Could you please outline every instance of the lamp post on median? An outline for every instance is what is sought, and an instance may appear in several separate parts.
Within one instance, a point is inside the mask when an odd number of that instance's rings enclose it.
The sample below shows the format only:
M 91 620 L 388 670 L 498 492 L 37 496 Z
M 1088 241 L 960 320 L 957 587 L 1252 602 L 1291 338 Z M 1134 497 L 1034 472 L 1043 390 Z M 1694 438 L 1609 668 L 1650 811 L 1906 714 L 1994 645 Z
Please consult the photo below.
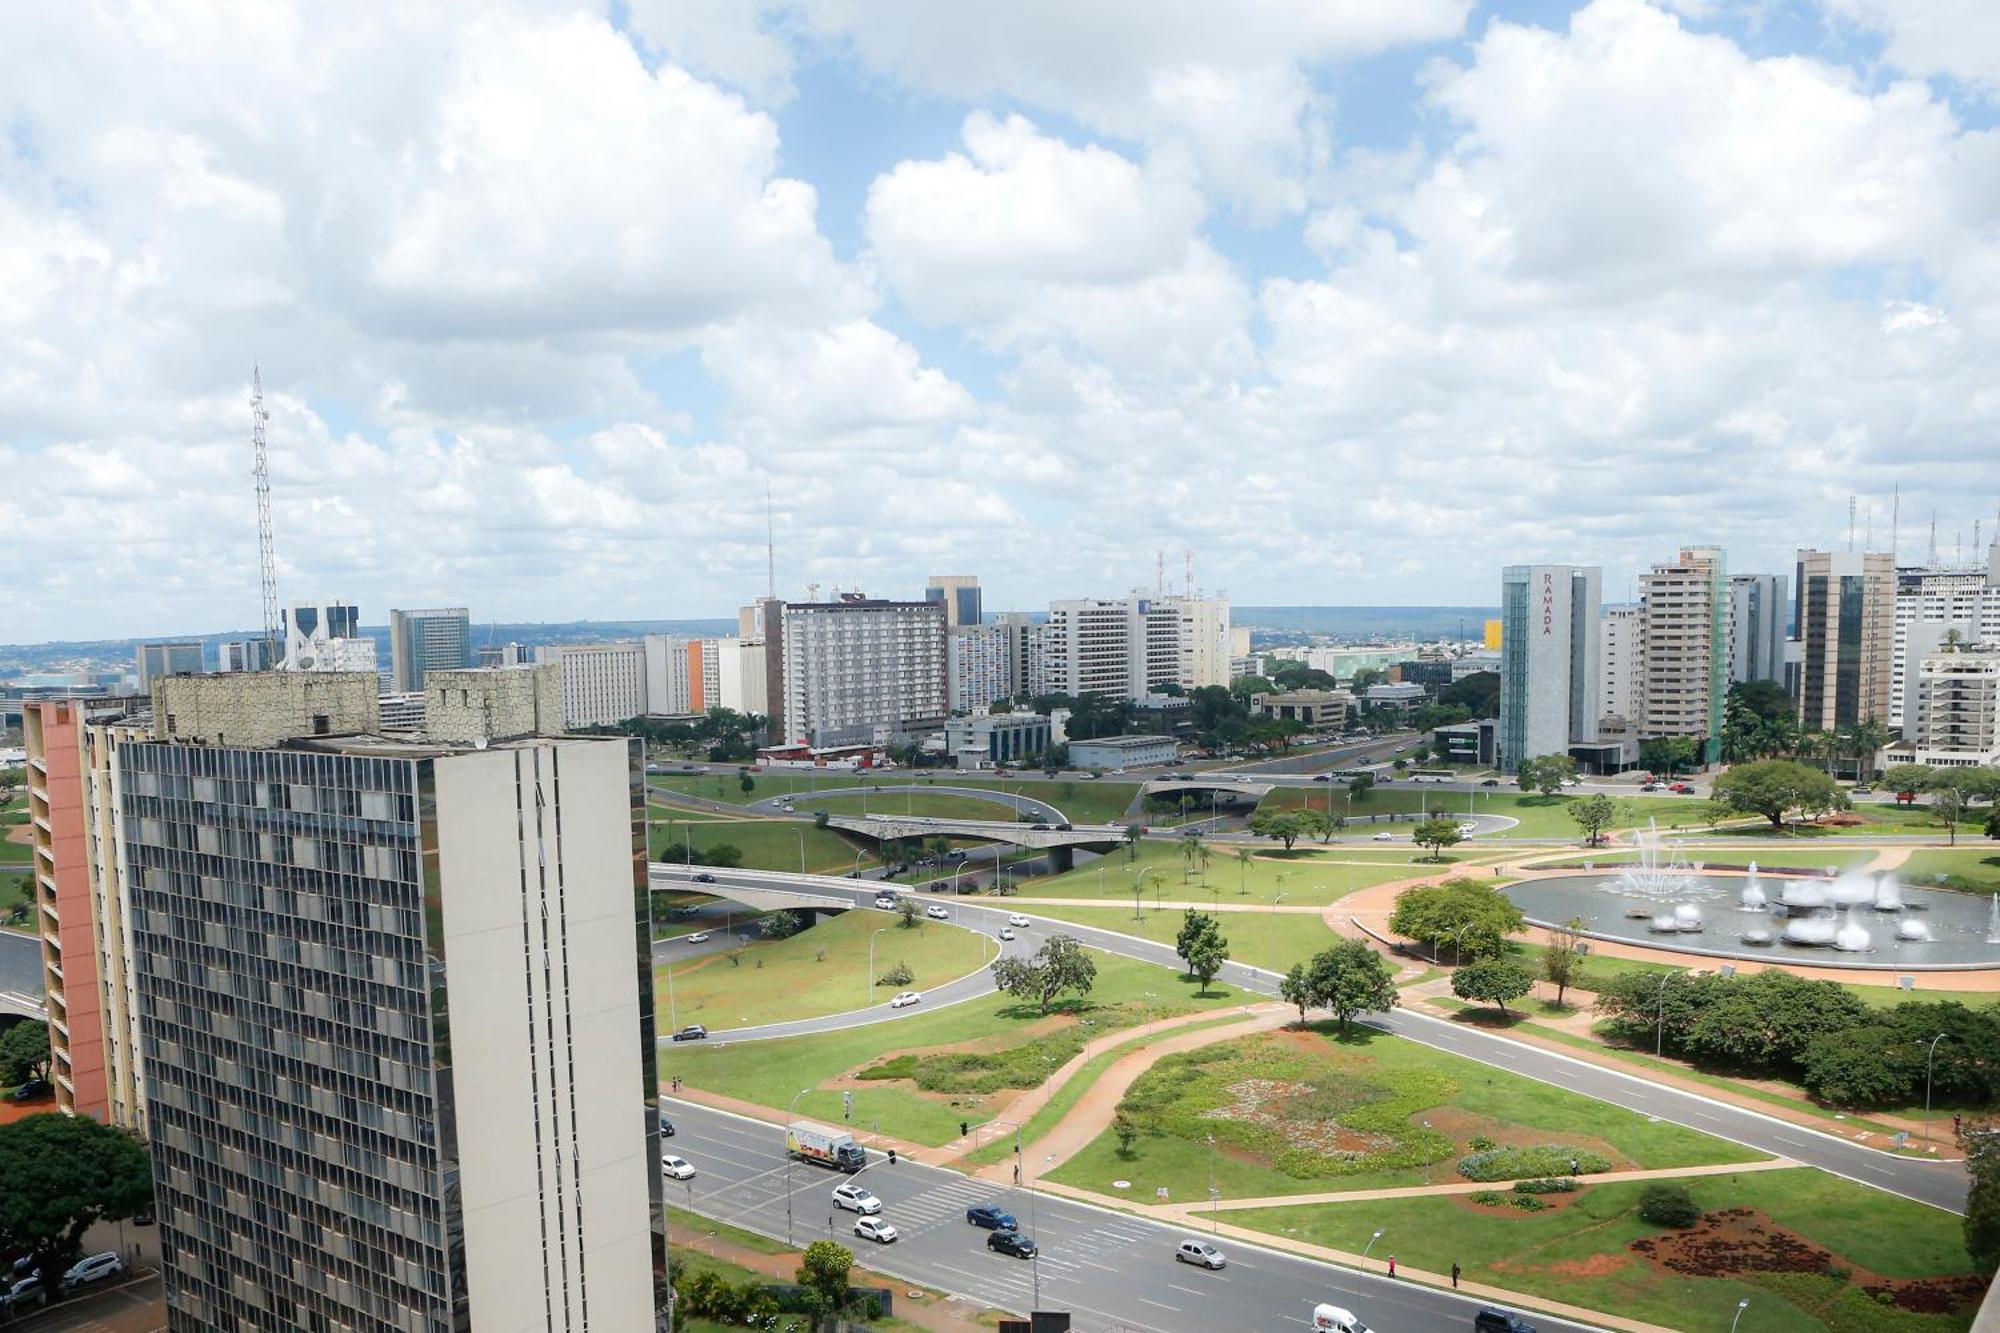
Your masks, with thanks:
M 1749 1303 L 1749 1299 L 1745 1298 L 1739 1300 L 1736 1313 L 1732 1320 L 1731 1333 L 1735 1333 L 1741 1318 Z
M 800 872 L 803 876 L 807 871 L 805 841 L 803 828 L 795 828 L 799 842 L 800 864 Z
M 1937 1043 L 1945 1038 L 1950 1034 L 1940 1033 L 1931 1040 L 1928 1046 L 1926 1065 L 1926 1091 L 1923 1124 L 1923 1138 L 1927 1149 L 1929 1144 L 1928 1127 L 1931 1109 L 1933 1062 Z
M 1374 1230 L 1370 1240 L 1364 1248 L 1364 1252 L 1363 1257 L 1365 1262 L 1369 1256 L 1372 1245 L 1378 1241 L 1384 1233 L 1384 1228 L 1378 1228 Z
M 787 1246 L 793 1245 L 793 1217 L 791 1173 L 792 1155 L 789 1145 L 789 1125 L 797 1100 L 809 1090 L 802 1088 L 795 1093 L 788 1103 L 786 1114 L 787 1124 L 785 1130 L 787 1137 L 785 1152 L 786 1163 L 785 1170 L 785 1185 L 787 1232 Z
M 1209 1178 L 1208 1193 L 1211 1204 L 1211 1218 L 1212 1234 L 1219 1234 L 1219 1223 L 1217 1215 L 1219 1192 L 1215 1184 L 1216 1150 L 1215 1136 L 1211 1133 L 1205 1136 L 1210 1150 L 1209 1157 Z
M 875 983 L 874 959 L 875 953 L 875 937 L 891 928 L 884 927 L 875 929 L 871 934 L 869 941 L 868 967 L 867 975 L 864 979 L 865 986 L 864 995 L 864 1001 L 872 1000 L 873 987 Z

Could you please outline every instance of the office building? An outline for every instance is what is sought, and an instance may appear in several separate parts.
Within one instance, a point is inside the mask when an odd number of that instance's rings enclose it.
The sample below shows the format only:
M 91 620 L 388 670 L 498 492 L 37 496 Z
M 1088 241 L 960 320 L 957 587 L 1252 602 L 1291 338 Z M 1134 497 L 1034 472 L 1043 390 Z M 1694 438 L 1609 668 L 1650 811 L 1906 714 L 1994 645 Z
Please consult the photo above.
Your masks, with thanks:
M 176 735 L 125 744 L 119 756 L 139 1026 L 143 1037 L 167 1324 L 172 1333 L 242 1333 L 308 1329 L 451 1333 L 466 1329 L 651 1329 L 660 1208 L 641 773 L 625 739 L 547 737 L 492 728 L 534 719 L 538 672 L 449 672 L 426 711 L 470 728 L 457 736 L 387 737 L 371 729 L 375 677 L 321 673 L 166 680 L 155 689 L 155 719 L 177 718 Z M 337 730 L 299 735 L 318 716 Z
M 421 692 L 387 693 L 378 695 L 378 712 L 379 724 L 383 729 L 392 731 L 419 730 L 423 727 L 425 695 Z
M 474 666 L 485 668 L 533 664 L 533 653 L 529 647 L 518 642 L 510 641 L 504 644 L 489 644 L 481 646 L 476 650 Z
M 260 638 L 220 642 L 217 646 L 217 670 L 221 672 L 252 672 L 276 669 L 281 657 L 281 650 L 275 651 L 271 641 Z
M 148 690 L 152 681 L 161 676 L 180 674 L 198 674 L 204 670 L 203 648 L 198 640 L 138 644 L 136 650 L 138 687 L 142 693 Z
M 1782 683 L 1784 676 L 1784 648 L 1790 625 L 1788 576 L 1741 574 L 1729 576 L 1729 658 L 1728 679 L 1731 684 L 1760 680 Z
M 1497 759 L 1498 720 L 1490 718 L 1436 727 L 1432 735 L 1432 748 L 1436 758 L 1446 763 L 1492 767 Z
M 720 707 L 722 693 L 720 640 L 666 635 L 648 635 L 643 638 L 645 670 L 645 708 L 648 713 L 660 716 L 703 715 L 710 707 Z
M 1915 762 L 1934 767 L 2000 766 L 2000 644 L 1985 644 L 1932 654 L 1921 659 L 1918 676 Z
M 1178 747 L 1173 738 L 1162 735 L 1108 737 L 1068 742 L 1071 766 L 1080 769 L 1099 769 L 1116 772 L 1132 768 L 1170 764 L 1178 757 Z
M 391 692 L 421 691 L 425 672 L 435 669 L 462 669 L 473 665 L 469 611 L 464 607 L 415 610 L 394 610 L 390 611 Z
M 716 640 L 718 697 L 720 706 L 741 714 L 761 715 L 768 706 L 764 642 L 758 638 L 731 637 Z
M 784 624 L 785 602 L 774 597 L 765 597 L 739 611 L 739 637 L 746 643 L 757 642 L 763 645 L 763 702 L 761 707 L 745 707 L 745 712 L 761 712 L 767 721 L 766 734 L 775 744 L 788 738 L 788 720 L 785 714 L 786 694 Z M 743 676 L 746 687 L 753 682 L 753 670 L 746 663 Z M 757 697 L 751 692 L 745 703 Z
M 925 592 L 925 600 L 942 607 L 945 612 L 947 629 L 978 626 L 983 623 L 980 588 L 976 576 L 964 575 L 933 576 L 928 580 Z
M 605 643 L 540 646 L 535 649 L 537 664 L 552 664 L 560 668 L 564 726 L 571 728 L 617 725 L 648 713 L 646 647 L 636 640 Z
M 1014 672 L 1011 649 L 1016 635 L 1010 626 L 992 624 L 949 630 L 946 639 L 948 705 L 952 713 L 985 712 L 995 701 L 1014 697 Z
M 1604 608 L 1600 622 L 1600 707 L 1602 716 L 1637 722 L 1641 662 L 1641 612 L 1639 606 L 1617 606 Z
M 282 657 L 279 669 L 291 671 L 378 671 L 375 640 L 360 633 L 358 606 L 341 602 L 293 604 L 281 609 Z
M 1802 731 L 1833 731 L 1869 720 L 1886 723 L 1890 716 L 1893 684 L 1896 574 L 1891 553 L 1799 551 L 1797 568 L 1798 632 L 1802 654 L 1799 685 L 1799 724 Z
M 1432 697 L 1452 683 L 1453 662 L 1445 658 L 1406 659 L 1391 666 L 1390 677 L 1393 682 L 1418 684 Z
M 1029 699 L 1051 693 L 1048 665 L 1049 624 L 1038 620 L 1029 612 L 1004 612 L 996 615 L 993 623 L 1006 634 L 1009 676 L 1007 692 L 1009 697 Z
M 1916 695 L 1920 662 L 1943 647 L 1946 635 L 1956 630 L 1959 641 L 1969 643 L 2000 643 L 2000 540 L 1996 540 L 1987 552 L 1985 565 L 1961 567 L 1912 566 L 1897 569 L 1891 697 L 1887 720 L 1892 730 L 1909 739 L 1916 739 Z
M 1730 597 L 1723 552 L 1713 547 L 1682 548 L 1674 561 L 1657 564 L 1640 578 L 1641 608 L 1638 734 L 1643 738 L 1693 737 L 1702 764 L 1719 760 L 1723 705 L 1728 682 Z
M 1238 626 L 1232 625 L 1229 631 L 1229 650 L 1232 658 L 1249 657 L 1252 653 L 1252 644 L 1251 629 L 1247 626 Z
M 1367 686 L 1363 696 L 1366 706 L 1371 709 L 1387 709 L 1406 713 L 1426 703 L 1427 695 L 1422 685 L 1409 682 L 1387 682 Z
M 1172 601 L 1135 594 L 1121 599 L 1071 599 L 1052 602 L 1043 644 L 1049 691 L 1077 697 L 1094 693 L 1111 700 L 1135 700 L 1165 683 L 1182 683 L 1184 672 L 1182 609 Z
M 1573 743 L 1596 740 L 1600 715 L 1599 625 L 1601 569 L 1563 565 L 1522 565 L 1503 569 L 1499 767 L 1513 773 L 1522 759 L 1568 753 Z
M 1248 704 L 1254 716 L 1284 721 L 1296 721 L 1315 731 L 1338 731 L 1346 726 L 1356 704 L 1355 696 L 1345 688 L 1332 690 L 1307 689 L 1252 695 Z
M 1233 639 L 1229 603 L 1225 597 L 1189 596 L 1163 598 L 1166 604 L 1177 611 L 1180 619 L 1180 658 L 1178 682 L 1187 692 L 1205 686 L 1228 686 Z
M 1001 714 L 981 713 L 966 717 L 953 717 L 946 722 L 946 749 L 959 769 L 975 769 L 1024 764 L 1040 756 L 1053 744 L 1051 721 L 1048 717 L 1026 712 Z
M 948 713 L 944 607 L 934 603 L 879 600 L 848 592 L 835 601 L 785 604 L 783 611 L 783 718 L 788 740 L 816 747 L 886 742 L 919 731 L 940 729 Z

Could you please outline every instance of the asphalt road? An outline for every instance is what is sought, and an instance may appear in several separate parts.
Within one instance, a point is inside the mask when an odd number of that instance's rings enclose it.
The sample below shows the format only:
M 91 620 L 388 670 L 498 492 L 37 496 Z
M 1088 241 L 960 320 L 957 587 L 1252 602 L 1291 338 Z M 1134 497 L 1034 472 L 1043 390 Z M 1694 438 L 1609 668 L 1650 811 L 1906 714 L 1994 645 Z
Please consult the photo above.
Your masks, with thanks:
M 890 815 L 904 813 L 903 804 L 894 798 L 904 794 L 930 794 L 957 795 L 1012 807 L 1033 822 L 1069 822 L 1068 817 L 1057 807 L 1036 797 L 993 789 L 960 787 L 938 782 L 892 781 L 855 787 L 830 788 L 823 792 L 777 796 L 756 802 L 745 808 L 761 813 L 786 813 L 785 804 L 806 812 L 814 809 L 822 798 L 851 798 L 858 793 L 865 797 L 863 812 Z
M 1960 1165 L 1896 1157 L 1731 1104 L 1711 1100 L 1552 1051 L 1410 1011 L 1398 1010 L 1370 1017 L 1375 1025 L 1406 1038 L 1768 1153 L 1815 1166 L 1854 1181 L 1955 1212 L 1964 1211 L 1968 1180 Z M 1179 967 L 1171 947 L 1087 926 L 1051 921 L 1043 929 L 1058 929 L 1106 952 L 1169 967 Z M 1279 975 L 1238 963 L 1227 964 L 1219 979 L 1260 995 L 1276 996 Z M 989 907 L 982 904 L 957 903 L 960 919 L 970 923 L 1016 912 L 1034 916 L 1033 900 L 1000 900 L 1001 905 Z M 813 887 L 858 898 L 850 883 L 831 878 Z M 724 872 L 743 883 L 757 883 L 758 871 Z M 806 1020 L 797 1031 L 811 1031 L 828 1020 Z M 802 887 L 796 877 L 788 877 L 790 887 Z
M 1169 1226 L 1050 1195 L 993 1185 L 953 1171 L 903 1161 L 892 1167 L 872 1152 L 869 1168 L 857 1177 L 884 1201 L 883 1214 L 901 1233 L 897 1242 L 880 1246 L 853 1236 L 854 1213 L 832 1211 L 831 1190 L 845 1177 L 807 1164 L 789 1166 L 793 1243 L 832 1237 L 877 1272 L 952 1292 L 991 1307 L 1021 1313 L 1033 1306 L 1038 1272 L 1042 1309 L 1068 1309 L 1082 1333 L 1128 1330 L 1138 1333 L 1265 1333 L 1309 1327 L 1312 1306 L 1326 1301 L 1351 1309 L 1379 1333 L 1464 1333 L 1481 1303 L 1445 1292 L 1225 1240 L 1219 1244 L 1229 1263 L 1221 1272 L 1175 1263 L 1174 1244 L 1199 1229 Z M 667 1181 L 667 1200 L 709 1217 L 780 1239 L 787 1238 L 787 1170 L 780 1128 L 673 1099 L 662 1099 L 678 1132 L 668 1143 L 699 1173 L 692 1182 Z M 965 1222 L 966 1207 L 989 1201 L 1013 1213 L 1043 1252 L 1035 1262 L 1007 1257 L 986 1249 L 988 1233 Z M 1531 1321 L 1544 1333 L 1573 1333 L 1590 1327 L 1535 1314 Z

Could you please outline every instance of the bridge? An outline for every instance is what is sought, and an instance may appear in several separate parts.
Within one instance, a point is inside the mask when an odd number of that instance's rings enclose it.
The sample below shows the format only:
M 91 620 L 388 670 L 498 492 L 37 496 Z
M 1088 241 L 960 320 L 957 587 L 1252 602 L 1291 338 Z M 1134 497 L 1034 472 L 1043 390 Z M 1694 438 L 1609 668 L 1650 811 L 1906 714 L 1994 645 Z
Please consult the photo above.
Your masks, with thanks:
M 766 911 L 815 911 L 844 910 L 855 905 L 852 895 L 812 889 L 811 885 L 827 885 L 828 876 L 792 876 L 782 872 L 754 871 L 755 882 L 743 882 L 736 871 L 668 863 L 649 863 L 649 885 L 653 890 L 684 889 L 725 897 L 752 909 Z M 800 887 L 791 887 L 791 880 L 798 880 Z
M 32 996 L 12 991 L 0 991 L 0 1016 L 11 1016 L 45 1021 L 48 1017 L 45 1005 Z
M 1073 849 L 1080 847 L 1109 849 L 1123 843 L 1127 837 L 1123 825 L 1064 825 L 869 814 L 864 816 L 831 816 L 827 825 L 832 828 L 877 841 L 939 837 L 960 838 L 1002 843 L 1024 848 L 1051 851 L 1056 870 L 1070 869 Z
M 1278 786 L 1287 784 L 1219 774 L 1211 776 L 1197 774 L 1186 778 L 1162 778 L 1149 780 L 1142 785 L 1141 794 L 1146 797 L 1173 794 L 1181 792 L 1215 792 L 1222 795 L 1239 795 L 1257 802 Z

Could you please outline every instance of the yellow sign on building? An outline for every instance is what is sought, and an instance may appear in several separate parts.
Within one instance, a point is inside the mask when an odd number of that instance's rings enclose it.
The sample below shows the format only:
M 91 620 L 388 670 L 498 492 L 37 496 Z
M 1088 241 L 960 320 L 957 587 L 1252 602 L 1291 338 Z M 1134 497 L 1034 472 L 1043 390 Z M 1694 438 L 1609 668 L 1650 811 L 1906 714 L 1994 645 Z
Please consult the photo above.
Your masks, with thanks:
M 1499 650 L 1502 645 L 1502 621 L 1498 619 L 1487 619 L 1484 623 L 1484 634 L 1483 643 L 1485 648 L 1492 650 Z

